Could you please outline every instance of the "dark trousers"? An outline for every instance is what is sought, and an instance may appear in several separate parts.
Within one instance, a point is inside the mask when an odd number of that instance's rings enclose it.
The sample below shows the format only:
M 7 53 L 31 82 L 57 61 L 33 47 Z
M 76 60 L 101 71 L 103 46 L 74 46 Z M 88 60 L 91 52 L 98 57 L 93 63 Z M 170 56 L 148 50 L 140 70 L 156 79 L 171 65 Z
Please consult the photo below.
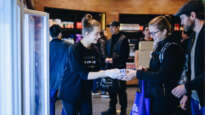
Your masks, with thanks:
M 153 87 L 155 86 L 149 88 L 151 89 L 148 89 L 152 92 L 150 93 L 151 95 L 150 97 L 151 101 L 151 108 L 150 106 L 151 110 L 150 115 L 189 115 L 190 111 L 187 110 L 187 111 L 180 110 L 179 103 L 180 101 L 181 100 L 175 97 L 171 94 L 171 89 L 173 88 L 165 88 L 165 94 L 164 96 L 163 88 L 161 87 Z
M 173 101 L 170 94 L 171 92 L 171 90 L 169 94 L 168 92 L 170 91 L 164 89 L 162 86 L 156 83 L 157 84 L 153 83 L 149 83 L 151 84 L 148 89 L 147 87 L 146 89 L 149 95 L 147 95 L 150 99 L 151 103 L 150 101 L 150 115 L 174 115 L 175 109 L 176 107 L 177 109 L 177 105 L 172 105 L 175 104 L 176 104 L 174 99 Z
M 50 90 L 50 115 L 55 115 L 55 104 L 57 100 L 57 96 L 56 96 L 57 94 L 57 90 Z M 63 108 L 62 107 L 62 111 L 61 115 L 66 115 Z
M 151 107 L 149 108 L 151 108 L 150 112 L 151 110 L 150 114 L 153 115 L 166 115 L 165 112 L 165 107 L 164 109 L 165 105 L 163 104 L 164 103 L 158 100 L 153 100 L 155 99 L 151 100 Z
M 151 98 L 151 105 L 150 109 L 151 109 L 150 115 L 176 115 L 177 111 L 178 104 L 176 103 L 177 101 L 169 99 L 166 98 L 168 97 L 161 96 L 157 97 Z M 158 92 L 159 96 L 161 92 Z
M 63 105 L 66 115 L 79 115 L 77 114 L 82 115 L 92 115 L 92 104 L 91 100 L 85 100 L 87 101 L 83 101 L 73 104 L 63 101 L 62 100 Z
M 112 82 L 112 86 L 110 90 L 109 89 L 110 101 L 110 109 L 116 109 L 117 99 L 117 94 L 119 97 L 119 101 L 121 106 L 121 110 L 126 110 L 127 106 L 127 99 L 126 86 L 126 82 L 124 81 L 117 80 L 113 80 Z

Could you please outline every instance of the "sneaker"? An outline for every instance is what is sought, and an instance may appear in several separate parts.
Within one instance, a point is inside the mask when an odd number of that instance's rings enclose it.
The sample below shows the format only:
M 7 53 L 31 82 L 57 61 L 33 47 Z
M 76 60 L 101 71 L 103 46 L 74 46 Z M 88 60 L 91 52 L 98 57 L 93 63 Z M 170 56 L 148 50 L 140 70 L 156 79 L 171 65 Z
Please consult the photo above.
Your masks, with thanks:
M 126 112 L 120 112 L 120 115 L 126 115 Z
M 100 93 L 92 93 L 93 96 L 97 96 L 101 94 Z
M 102 98 L 109 98 L 109 95 L 101 95 Z
M 126 109 L 121 109 L 120 115 L 126 115 Z

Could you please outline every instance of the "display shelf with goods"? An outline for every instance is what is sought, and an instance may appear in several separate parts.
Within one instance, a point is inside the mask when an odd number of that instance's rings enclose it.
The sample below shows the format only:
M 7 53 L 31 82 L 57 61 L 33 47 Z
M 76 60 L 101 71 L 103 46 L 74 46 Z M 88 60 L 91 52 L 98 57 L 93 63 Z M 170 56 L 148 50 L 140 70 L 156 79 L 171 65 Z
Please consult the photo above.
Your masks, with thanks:
M 67 38 L 70 38 L 76 41 L 76 42 L 80 40 L 82 37 L 81 33 L 82 25 L 81 21 L 84 16 L 89 13 L 90 14 L 97 20 L 102 23 L 102 29 L 106 28 L 105 27 L 105 13 L 101 12 L 83 11 L 78 10 L 62 9 L 57 8 L 45 7 L 45 12 L 49 13 L 50 17 L 50 25 L 55 24 L 59 24 L 63 29 L 63 35 L 64 37 L 64 33 Z

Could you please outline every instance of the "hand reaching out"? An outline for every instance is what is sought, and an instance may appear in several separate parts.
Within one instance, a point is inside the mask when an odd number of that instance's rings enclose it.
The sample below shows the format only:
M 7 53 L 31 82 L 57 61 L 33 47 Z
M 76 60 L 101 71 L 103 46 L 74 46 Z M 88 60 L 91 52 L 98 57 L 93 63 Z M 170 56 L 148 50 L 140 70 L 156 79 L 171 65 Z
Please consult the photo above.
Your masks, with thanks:
M 126 76 L 124 76 L 121 80 L 127 81 L 131 80 L 136 77 L 136 70 L 126 69 Z
M 140 66 L 136 69 L 139 70 L 147 71 L 149 69 L 142 66 Z
M 106 58 L 105 61 L 107 63 L 113 63 L 113 62 L 112 58 Z
M 122 79 L 122 78 L 124 75 L 124 73 L 119 70 L 121 69 L 108 69 L 110 70 L 105 70 L 105 75 L 113 79 Z

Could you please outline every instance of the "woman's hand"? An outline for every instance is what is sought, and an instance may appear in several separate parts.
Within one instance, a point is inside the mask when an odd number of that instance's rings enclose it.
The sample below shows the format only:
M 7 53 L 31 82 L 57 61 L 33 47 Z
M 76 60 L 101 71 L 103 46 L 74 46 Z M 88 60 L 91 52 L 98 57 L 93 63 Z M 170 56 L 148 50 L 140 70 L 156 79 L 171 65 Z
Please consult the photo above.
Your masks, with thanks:
M 136 69 L 139 70 L 147 71 L 149 69 L 142 66 L 140 66 Z
M 178 98 L 179 98 L 184 95 L 187 93 L 185 92 L 187 92 L 184 84 L 180 84 L 182 85 L 179 85 L 172 90 L 172 94 Z
M 127 81 L 131 80 L 136 77 L 136 70 L 128 69 L 126 69 L 126 76 L 124 76 L 121 80 Z
M 180 107 L 184 110 L 186 110 L 186 105 L 188 100 L 188 96 L 184 95 L 180 101 Z
M 113 63 L 113 62 L 112 58 L 106 58 L 105 61 L 107 63 Z
M 121 78 L 125 75 L 119 70 L 121 69 L 111 69 L 103 71 L 105 72 L 105 76 L 110 77 L 112 79 L 123 79 Z

